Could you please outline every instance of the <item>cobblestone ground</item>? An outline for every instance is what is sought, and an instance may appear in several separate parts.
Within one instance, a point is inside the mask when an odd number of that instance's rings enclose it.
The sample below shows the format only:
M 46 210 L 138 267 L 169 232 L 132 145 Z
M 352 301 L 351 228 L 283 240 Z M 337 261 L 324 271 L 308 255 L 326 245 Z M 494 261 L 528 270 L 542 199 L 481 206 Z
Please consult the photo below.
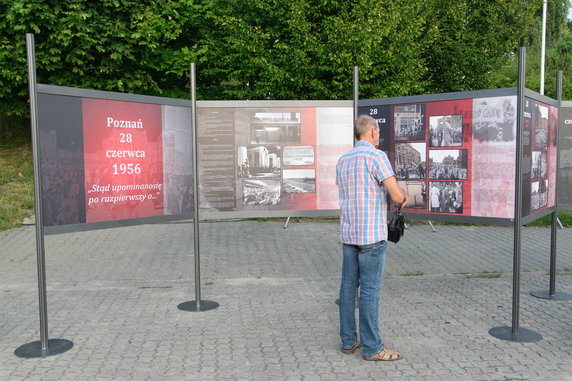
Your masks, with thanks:
M 161 224 L 46 236 L 49 337 L 73 340 L 74 348 L 58 356 L 36 359 L 20 359 L 13 354 L 16 347 L 40 339 L 34 227 L 26 227 L 0 233 L 0 380 L 440 380 L 572 380 L 572 301 L 552 301 L 531 297 L 530 291 L 548 290 L 550 230 L 546 228 L 524 228 L 522 234 L 522 270 L 520 296 L 520 326 L 540 333 L 544 339 L 533 344 L 499 340 L 488 333 L 491 328 L 512 325 L 512 228 L 438 225 L 436 234 L 423 222 L 409 227 L 403 242 L 389 247 L 381 306 L 381 332 L 386 345 L 404 352 L 405 359 L 391 363 L 365 362 L 359 350 L 348 356 L 339 351 L 336 299 L 341 265 L 337 223 L 293 222 L 284 230 L 282 222 L 222 221 L 201 224 L 201 298 L 216 301 L 221 307 L 209 312 L 182 312 L 176 305 L 194 299 L 193 223 Z M 557 291 L 572 293 L 572 229 L 558 230 Z

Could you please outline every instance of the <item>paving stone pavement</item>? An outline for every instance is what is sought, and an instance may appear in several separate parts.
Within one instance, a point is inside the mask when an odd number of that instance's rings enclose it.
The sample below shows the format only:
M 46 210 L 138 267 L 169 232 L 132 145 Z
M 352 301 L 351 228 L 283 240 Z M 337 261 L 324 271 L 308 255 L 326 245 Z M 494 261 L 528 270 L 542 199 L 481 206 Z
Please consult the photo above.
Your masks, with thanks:
M 178 311 L 177 304 L 194 299 L 193 224 L 188 222 L 149 225 L 46 236 L 49 337 L 72 340 L 75 347 L 62 355 L 37 359 L 20 359 L 13 354 L 17 347 L 40 339 L 34 227 L 25 227 L 0 233 L 0 381 L 8 380 L 485 380 L 572 380 L 572 301 L 550 301 L 530 296 L 531 291 L 548 290 L 550 230 L 546 228 L 524 228 L 522 234 L 522 261 L 520 326 L 540 333 L 544 339 L 536 343 L 518 343 L 499 340 L 487 333 L 491 328 L 512 325 L 512 228 L 438 225 L 436 234 L 422 222 L 409 227 L 402 243 L 390 245 L 382 294 L 380 327 L 384 342 L 406 354 L 403 360 L 391 363 L 364 362 L 359 351 L 349 356 L 340 353 L 336 301 L 340 277 L 341 254 L 337 223 L 303 220 L 283 229 L 283 222 L 219 221 L 200 224 L 202 298 L 219 302 L 220 308 L 205 313 Z M 572 293 L 572 229 L 558 229 L 557 291 Z

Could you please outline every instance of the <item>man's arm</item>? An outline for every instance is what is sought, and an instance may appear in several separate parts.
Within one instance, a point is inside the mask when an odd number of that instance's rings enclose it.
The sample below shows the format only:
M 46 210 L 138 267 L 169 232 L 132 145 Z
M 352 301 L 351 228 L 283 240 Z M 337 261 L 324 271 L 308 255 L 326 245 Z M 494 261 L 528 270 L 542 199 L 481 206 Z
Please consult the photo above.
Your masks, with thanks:
M 404 208 L 408 200 L 408 196 L 404 190 L 399 186 L 394 176 L 391 176 L 382 181 L 382 183 L 387 190 L 389 194 L 392 201 Z

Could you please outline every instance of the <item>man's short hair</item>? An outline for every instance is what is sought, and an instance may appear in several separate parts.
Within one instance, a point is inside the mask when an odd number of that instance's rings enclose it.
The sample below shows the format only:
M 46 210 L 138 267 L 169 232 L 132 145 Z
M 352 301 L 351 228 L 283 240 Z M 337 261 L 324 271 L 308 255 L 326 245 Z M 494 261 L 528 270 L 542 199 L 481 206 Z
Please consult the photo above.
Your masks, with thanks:
M 354 127 L 354 135 L 356 140 L 360 140 L 363 136 L 371 130 L 371 128 L 377 128 L 378 124 L 376 120 L 370 116 L 366 115 L 362 115 L 357 118 Z

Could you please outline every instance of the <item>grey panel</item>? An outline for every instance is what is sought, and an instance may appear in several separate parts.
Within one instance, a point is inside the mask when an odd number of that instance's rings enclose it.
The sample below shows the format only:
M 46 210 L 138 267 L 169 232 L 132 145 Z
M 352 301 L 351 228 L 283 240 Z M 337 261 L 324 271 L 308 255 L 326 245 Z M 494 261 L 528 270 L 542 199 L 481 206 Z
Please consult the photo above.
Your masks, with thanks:
M 349 100 L 295 100 L 262 100 L 244 101 L 232 100 L 230 101 L 197 101 L 197 107 L 212 108 L 248 107 L 259 108 L 286 107 L 353 107 L 353 102 Z
M 475 98 L 496 97 L 513 95 L 517 95 L 517 88 L 504 88 L 500 89 L 484 90 L 461 92 L 422 95 L 399 97 L 359 100 L 359 107 L 384 105 L 395 104 L 422 103 L 437 101 L 441 101 L 463 99 Z
M 105 91 L 67 87 L 37 84 L 38 93 L 71 96 L 75 97 L 94 98 L 112 100 L 136 102 L 178 106 L 187 107 L 191 107 L 192 105 L 190 100 L 177 99 L 153 96 L 142 95 Z
M 145 224 L 162 223 L 174 221 L 178 221 L 192 219 L 193 215 L 179 214 L 181 215 L 160 216 L 131 219 L 126 219 L 113 221 L 95 222 L 89 223 L 54 226 L 47 226 L 43 229 L 46 235 L 50 235 L 74 232 L 87 231 L 121 227 L 139 225 Z

